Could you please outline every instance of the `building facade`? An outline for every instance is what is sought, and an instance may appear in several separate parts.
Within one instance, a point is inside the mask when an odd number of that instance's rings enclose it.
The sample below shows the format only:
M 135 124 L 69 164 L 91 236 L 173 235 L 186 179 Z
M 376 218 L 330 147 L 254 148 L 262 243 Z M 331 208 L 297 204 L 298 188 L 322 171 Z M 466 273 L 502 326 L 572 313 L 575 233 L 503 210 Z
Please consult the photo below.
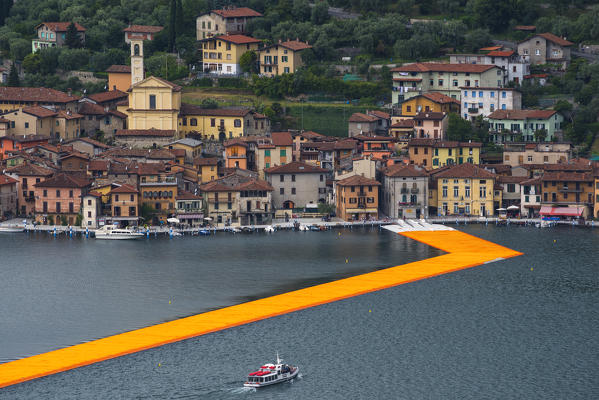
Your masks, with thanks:
M 218 35 L 233 34 L 241 34 L 246 32 L 247 28 L 247 23 L 254 18 L 262 17 L 261 13 L 246 7 L 233 7 L 229 6 L 222 9 L 213 10 L 210 12 L 199 16 L 196 20 L 196 37 L 198 41 Z
M 550 33 L 537 34 L 530 38 L 518 43 L 518 54 L 527 62 L 533 65 L 552 63 L 559 64 L 565 69 L 571 59 L 570 48 L 574 43 L 568 41 Z
M 473 120 L 480 115 L 487 117 L 496 110 L 520 110 L 522 103 L 522 96 L 520 91 L 512 88 L 502 88 L 496 87 L 492 88 L 480 87 L 461 87 L 462 110 L 461 115 L 465 120 Z
M 561 132 L 561 126 L 564 119 L 562 115 L 555 111 L 551 110 L 497 110 L 488 116 L 489 127 L 491 138 L 495 143 L 517 142 L 528 141 L 526 142 L 539 141 L 552 142 L 557 132 Z
M 379 186 L 381 185 L 378 181 L 360 176 L 361 175 L 355 175 L 339 181 L 335 184 L 336 213 L 338 217 L 346 221 L 359 220 L 378 219 L 379 195 Z
M 313 204 L 324 203 L 326 200 L 326 178 L 329 171 L 325 169 L 301 162 L 292 162 L 287 164 L 272 167 L 265 170 L 266 180 L 273 188 L 272 200 L 274 209 L 285 209 L 304 208 L 308 204 Z
M 261 41 L 244 35 L 236 34 L 234 35 L 227 35 L 217 36 L 201 40 L 202 58 L 202 70 L 207 73 L 213 73 L 219 75 L 236 75 L 242 73 L 239 63 L 241 56 L 248 51 L 257 51 Z
M 395 164 L 384 169 L 382 176 L 382 186 L 381 209 L 386 216 L 393 218 L 419 218 L 428 216 L 428 186 L 429 176 L 425 169 L 416 165 Z
M 260 74 L 271 77 L 291 73 L 295 73 L 298 69 L 304 65 L 302 59 L 301 52 L 306 49 L 313 48 L 308 43 L 297 40 L 282 42 L 280 39 L 279 42 L 273 45 L 261 48 L 257 51 L 259 64 L 259 70 Z

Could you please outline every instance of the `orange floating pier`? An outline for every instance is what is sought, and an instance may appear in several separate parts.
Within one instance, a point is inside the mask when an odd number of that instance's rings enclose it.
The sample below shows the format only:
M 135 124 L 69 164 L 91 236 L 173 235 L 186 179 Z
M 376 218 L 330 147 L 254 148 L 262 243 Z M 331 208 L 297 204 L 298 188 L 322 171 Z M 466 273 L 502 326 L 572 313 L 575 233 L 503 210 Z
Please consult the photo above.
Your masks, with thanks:
M 0 365 L 0 388 L 147 349 L 276 316 L 311 307 L 443 274 L 450 272 L 520 255 L 521 253 L 510 249 L 461 232 L 452 230 L 441 231 L 418 231 L 400 232 L 400 234 L 445 251 L 444 255 L 290 292 L 152 326 L 29 357 Z

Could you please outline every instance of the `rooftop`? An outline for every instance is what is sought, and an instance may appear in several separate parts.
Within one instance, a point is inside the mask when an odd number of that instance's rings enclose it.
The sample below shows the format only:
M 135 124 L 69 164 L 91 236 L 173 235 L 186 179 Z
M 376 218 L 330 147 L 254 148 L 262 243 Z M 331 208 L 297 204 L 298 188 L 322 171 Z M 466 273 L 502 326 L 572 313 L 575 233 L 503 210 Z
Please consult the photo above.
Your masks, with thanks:
M 441 172 L 436 174 L 436 178 L 462 178 L 495 179 L 496 175 L 488 171 L 473 164 L 469 163 L 465 163 L 453 166 L 452 166 Z
M 36 26 L 36 31 L 40 26 L 45 25 L 51 30 L 57 32 L 66 32 L 71 22 L 42 22 L 42 23 Z M 87 30 L 81 25 L 76 22 L 73 22 L 78 32 L 83 32 Z
M 260 17 L 264 15 L 254 10 L 247 7 L 229 7 L 227 8 L 212 10 L 212 12 L 221 16 L 225 18 L 244 17 Z
M 395 164 L 388 167 L 383 170 L 383 175 L 390 177 L 427 177 L 428 173 L 424 169 L 414 165 L 410 164 Z
M 168 130 L 146 129 L 138 129 L 134 130 L 126 129 L 116 130 L 115 136 L 137 136 L 160 137 L 175 137 L 175 130 Z
M 41 182 L 36 184 L 35 187 L 49 187 L 53 188 L 56 187 L 61 188 L 65 187 L 70 188 L 82 188 L 90 185 L 90 180 L 73 175 L 64 173 L 59 173 Z
M 127 65 L 112 65 L 104 72 L 111 73 L 125 73 L 130 74 L 131 72 L 131 67 Z
M 123 32 L 142 33 L 156 33 L 162 31 L 164 28 L 161 26 L 157 26 L 137 25 L 132 25 L 128 27 L 123 29 Z
M 495 65 L 473 64 L 460 64 L 438 63 L 428 62 L 430 63 L 414 63 L 391 69 L 391 72 L 453 72 L 476 73 L 481 73 L 497 67 Z
M 237 34 L 235 35 L 222 35 L 214 37 L 213 39 L 217 39 L 236 44 L 262 43 L 261 42 L 261 40 L 250 37 L 245 35 Z
M 376 181 L 377 180 L 367 178 L 360 175 L 353 175 L 353 176 L 343 179 L 337 182 L 337 186 L 353 186 L 364 185 L 381 186 L 380 182 Z
M 272 174 L 288 174 L 311 173 L 316 173 L 320 174 L 327 173 L 328 170 L 312 165 L 301 162 L 295 161 L 284 165 L 280 165 L 268 168 L 264 170 L 265 173 Z
M 53 89 L 41 87 L 0 87 L 0 101 L 16 101 L 33 102 L 48 103 L 52 104 L 57 103 L 66 103 L 79 100 L 79 97 L 66 94 L 66 93 Z
M 513 120 L 536 119 L 548 119 L 558 112 L 557 111 L 551 110 L 496 110 L 488 116 L 488 119 L 496 119 L 503 120 L 501 119 Z
M 102 92 L 90 95 L 87 97 L 89 98 L 97 103 L 101 103 L 111 101 L 127 98 L 128 94 L 119 90 L 109 90 L 111 91 Z

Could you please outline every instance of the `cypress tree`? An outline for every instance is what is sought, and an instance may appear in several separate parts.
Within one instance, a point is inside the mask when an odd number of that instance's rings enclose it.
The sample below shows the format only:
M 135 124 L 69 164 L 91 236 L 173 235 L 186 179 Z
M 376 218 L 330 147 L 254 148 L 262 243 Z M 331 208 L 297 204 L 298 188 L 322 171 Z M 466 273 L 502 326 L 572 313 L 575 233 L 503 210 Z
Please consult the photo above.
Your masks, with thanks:
M 182 4 L 182 0 L 176 0 L 176 35 L 175 42 L 177 37 L 179 37 L 183 35 L 185 26 L 184 21 L 183 9 Z
M 67 30 L 65 36 L 65 45 L 69 47 L 70 48 L 79 48 L 81 45 L 81 41 L 76 27 L 74 23 L 72 21 L 67 28 Z
M 169 27 L 169 49 L 172 53 L 175 47 L 176 29 L 176 21 L 177 23 L 176 14 L 176 0 L 170 0 L 170 4 Z
M 20 86 L 20 84 L 19 75 L 14 61 L 13 61 L 10 69 L 7 82 L 7 86 L 12 87 L 16 87 Z

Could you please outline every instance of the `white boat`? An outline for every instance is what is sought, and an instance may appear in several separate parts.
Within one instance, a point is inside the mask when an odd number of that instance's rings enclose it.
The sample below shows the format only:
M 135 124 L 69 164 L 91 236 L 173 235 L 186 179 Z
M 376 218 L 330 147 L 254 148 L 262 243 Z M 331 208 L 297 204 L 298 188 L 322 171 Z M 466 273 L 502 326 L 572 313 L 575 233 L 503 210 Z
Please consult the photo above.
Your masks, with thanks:
M 22 226 L 14 225 L 3 225 L 5 226 L 0 225 L 0 233 L 15 233 L 24 232 L 25 230 L 26 229 Z
M 135 239 L 140 239 L 145 237 L 144 233 L 134 231 L 130 229 L 124 228 L 118 228 L 111 225 L 106 225 L 101 228 L 95 231 L 95 238 L 98 239 L 128 240 Z
M 302 231 L 308 231 L 310 230 L 310 226 L 308 225 L 301 224 L 299 227 L 299 230 Z
M 248 374 L 244 387 L 258 388 L 292 380 L 299 374 L 299 367 L 286 364 L 284 364 L 277 354 L 277 359 L 275 364 L 268 363 L 261 366 L 259 370 Z
M 273 226 L 269 225 L 270 226 L 266 226 L 264 229 L 266 233 L 271 233 L 275 232 L 275 228 Z

